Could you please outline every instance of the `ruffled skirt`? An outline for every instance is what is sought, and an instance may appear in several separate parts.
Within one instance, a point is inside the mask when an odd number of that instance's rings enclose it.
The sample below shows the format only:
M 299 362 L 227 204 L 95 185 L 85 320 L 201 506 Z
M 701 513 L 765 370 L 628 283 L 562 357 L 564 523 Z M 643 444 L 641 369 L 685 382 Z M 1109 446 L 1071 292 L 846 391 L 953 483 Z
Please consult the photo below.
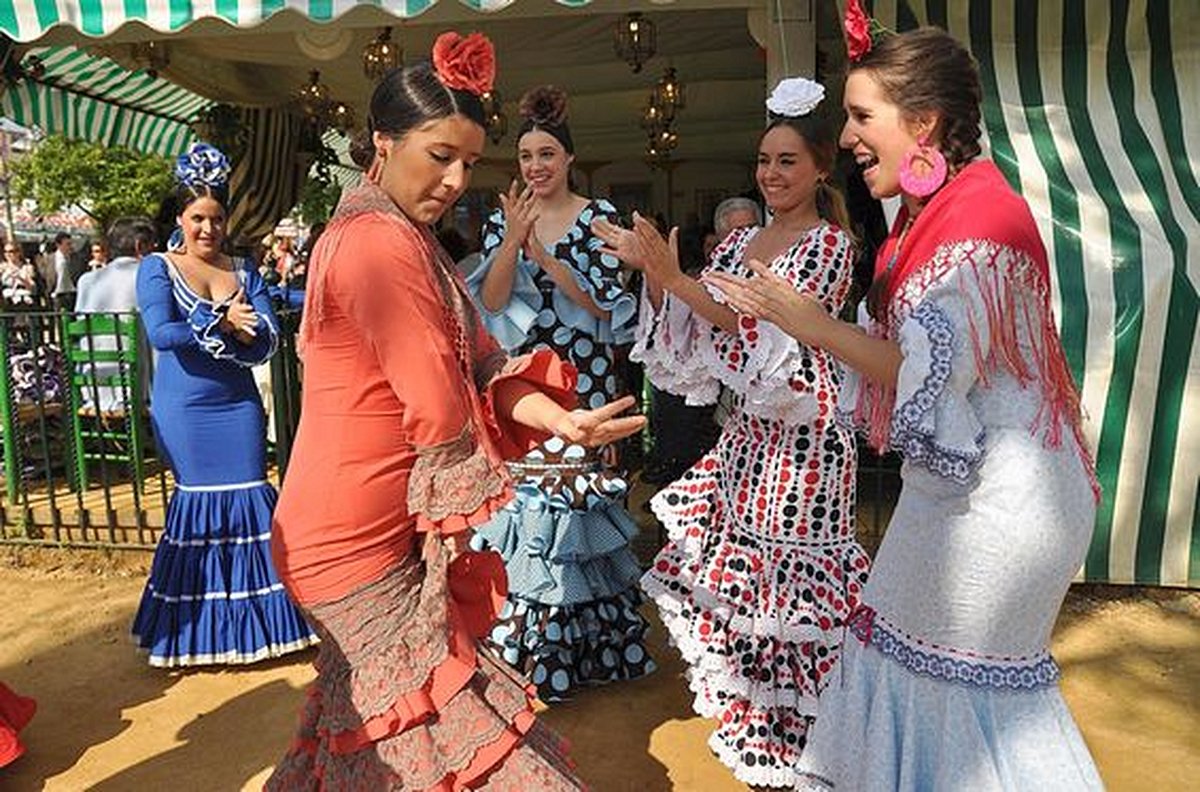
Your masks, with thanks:
M 543 701 L 561 700 L 578 687 L 640 677 L 656 669 L 643 644 L 648 624 L 638 610 L 643 601 L 636 585 L 642 570 L 629 544 L 638 528 L 620 502 L 626 490 L 625 481 L 599 470 L 595 459 L 581 448 L 553 438 L 510 469 L 520 482 L 515 499 L 475 533 L 475 548 L 496 550 L 505 561 L 510 597 L 485 643 L 488 648 L 534 682 Z
M 671 537 L 642 580 L 643 589 L 657 604 L 671 640 L 689 667 L 688 676 L 695 712 L 720 722 L 708 743 L 713 752 L 747 785 L 790 787 L 816 711 L 818 697 L 839 657 L 844 621 L 856 605 L 869 569 L 869 558 L 849 533 L 853 518 L 842 523 L 842 529 L 799 539 L 770 529 L 768 520 L 759 532 L 747 532 L 728 509 L 738 494 L 722 492 L 737 476 L 724 470 L 720 445 L 677 481 L 652 498 L 651 506 Z
M 164 533 L 155 552 L 150 574 L 132 629 L 139 647 L 148 652 L 150 665 L 167 667 L 250 663 L 296 651 L 317 642 L 317 638 L 287 594 L 274 569 L 270 547 L 271 518 L 276 499 L 275 489 L 265 482 L 244 486 L 177 489 L 169 502 Z
M 556 792 L 581 788 L 560 740 L 536 722 L 531 709 L 532 691 L 508 670 L 475 649 L 473 641 L 459 625 L 447 593 L 444 566 L 425 572 L 415 559 L 337 601 L 315 606 L 308 613 L 322 640 L 315 664 L 319 675 L 309 691 L 296 740 L 267 783 L 267 790 L 432 790 L 437 792 L 470 789 Z

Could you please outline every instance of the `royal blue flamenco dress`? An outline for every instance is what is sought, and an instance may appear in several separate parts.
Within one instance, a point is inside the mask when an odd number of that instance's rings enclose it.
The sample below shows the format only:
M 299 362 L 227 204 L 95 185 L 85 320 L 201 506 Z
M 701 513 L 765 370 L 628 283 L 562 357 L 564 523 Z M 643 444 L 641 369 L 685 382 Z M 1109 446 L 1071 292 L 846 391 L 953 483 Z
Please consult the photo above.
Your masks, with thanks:
M 278 494 L 266 479 L 265 416 L 250 367 L 268 361 L 278 346 L 278 330 L 265 284 L 255 270 L 239 265 L 236 272 L 246 297 L 258 315 L 255 339 L 246 345 L 219 329 L 220 318 L 212 302 L 199 296 L 166 257 L 155 254 L 142 259 L 137 282 L 138 303 L 148 340 L 158 352 L 151 399 L 152 422 L 159 449 L 173 473 L 176 487 L 169 502 L 164 529 L 132 630 L 139 647 L 148 653 L 150 665 L 166 667 L 250 663 L 301 649 L 317 642 L 316 636 L 288 596 L 274 569 L 270 551 L 271 519 Z

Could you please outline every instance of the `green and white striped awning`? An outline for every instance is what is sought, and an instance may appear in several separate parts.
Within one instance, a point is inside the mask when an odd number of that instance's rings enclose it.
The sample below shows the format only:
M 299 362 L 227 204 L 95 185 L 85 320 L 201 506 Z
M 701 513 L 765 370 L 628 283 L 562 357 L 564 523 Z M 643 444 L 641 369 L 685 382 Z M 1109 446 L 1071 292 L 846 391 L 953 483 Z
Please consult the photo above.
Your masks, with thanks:
M 875 0 L 875 15 L 891 28 L 904 29 L 927 22 L 942 26 L 970 46 L 981 68 L 990 155 L 1030 203 L 1055 266 L 1055 298 L 1064 348 L 1083 393 L 1103 497 L 1083 576 L 1094 581 L 1200 586 L 1200 345 L 1197 341 L 1200 273 L 1200 192 L 1196 157 L 1200 154 L 1200 20 L 1194 0 L 1090 1 L 1086 0 Z
M 106 58 L 93 56 L 72 47 L 33 47 L 26 52 L 23 63 L 27 65 L 36 57 L 45 70 L 39 77 L 27 77 L 8 87 L 0 98 L 0 112 L 23 126 L 37 128 L 48 134 L 56 134 L 170 156 L 185 150 L 196 138 L 187 124 L 202 110 L 213 103 L 164 79 L 150 76 L 143 72 L 133 72 Z
M 35 41 L 50 29 L 60 25 L 70 26 L 91 37 L 104 37 L 130 22 L 139 22 L 160 33 L 174 33 L 201 19 L 218 19 L 236 27 L 247 28 L 256 26 L 281 11 L 292 10 L 315 22 L 332 21 L 360 4 L 383 10 L 398 18 L 416 17 L 435 5 L 438 0 L 0 0 L 0 32 L 19 42 Z M 482 12 L 499 11 L 509 6 L 517 0 L 457 0 L 464 6 Z M 556 0 L 561 6 L 585 6 L 592 0 Z

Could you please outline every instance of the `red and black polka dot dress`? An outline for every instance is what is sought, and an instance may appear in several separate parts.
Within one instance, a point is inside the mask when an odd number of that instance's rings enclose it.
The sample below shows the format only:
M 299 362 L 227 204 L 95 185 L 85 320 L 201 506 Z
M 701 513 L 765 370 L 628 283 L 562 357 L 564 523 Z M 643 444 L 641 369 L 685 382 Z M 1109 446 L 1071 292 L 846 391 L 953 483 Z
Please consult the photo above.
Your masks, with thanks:
M 695 711 L 720 721 L 709 746 L 747 784 L 790 787 L 820 692 L 837 661 L 844 621 L 856 605 L 870 567 L 868 557 L 855 540 L 856 448 L 852 432 L 834 421 L 839 369 L 831 355 L 799 344 L 772 324 L 743 316 L 736 336 L 711 325 L 669 296 L 657 314 L 646 303 L 634 352 L 655 384 L 702 402 L 713 397 L 717 382 L 733 390 L 735 406 L 714 449 L 677 481 L 656 495 L 651 506 L 671 537 L 641 582 L 656 602 L 673 641 L 688 664 Z M 842 231 L 825 224 L 808 232 L 772 263 L 773 270 L 835 312 L 841 308 L 851 277 L 851 243 Z M 746 275 L 742 254 L 758 229 L 735 231 L 714 253 L 710 269 Z

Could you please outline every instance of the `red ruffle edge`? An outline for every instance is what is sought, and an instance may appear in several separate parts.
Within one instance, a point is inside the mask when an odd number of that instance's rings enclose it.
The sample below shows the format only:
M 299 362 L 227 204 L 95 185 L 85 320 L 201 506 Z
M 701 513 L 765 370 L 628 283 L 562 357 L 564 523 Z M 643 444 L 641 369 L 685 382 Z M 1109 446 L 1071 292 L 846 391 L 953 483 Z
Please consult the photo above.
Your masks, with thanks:
M 573 365 L 560 359 L 553 351 L 542 349 L 529 354 L 512 358 L 488 385 L 482 395 L 487 431 L 504 459 L 519 459 L 548 438 L 547 433 L 534 430 L 498 414 L 495 408 L 495 393 L 505 382 L 522 381 L 532 385 L 565 409 L 570 410 L 577 406 L 577 372 Z
M 25 749 L 18 736 L 20 731 L 29 723 L 36 711 L 37 705 L 34 699 L 18 695 L 5 685 L 0 682 L 0 767 L 6 766 L 23 755 Z

